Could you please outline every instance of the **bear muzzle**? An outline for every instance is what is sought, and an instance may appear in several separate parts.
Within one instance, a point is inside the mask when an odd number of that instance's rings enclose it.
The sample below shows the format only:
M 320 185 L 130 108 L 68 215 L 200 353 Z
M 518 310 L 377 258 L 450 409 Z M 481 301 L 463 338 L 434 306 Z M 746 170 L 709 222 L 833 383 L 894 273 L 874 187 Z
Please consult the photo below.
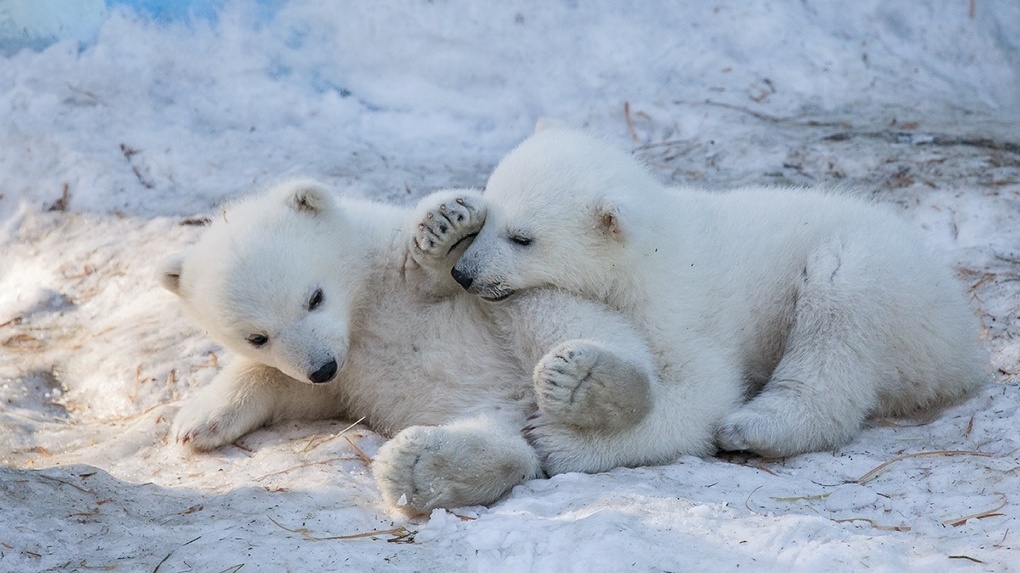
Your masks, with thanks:
M 451 274 L 455 281 L 466 290 L 469 290 L 471 286 L 474 278 L 455 267 L 451 270 Z
M 308 379 L 315 384 L 320 384 L 328 382 L 334 379 L 338 370 L 338 365 L 336 359 L 331 359 L 316 370 L 308 374 Z

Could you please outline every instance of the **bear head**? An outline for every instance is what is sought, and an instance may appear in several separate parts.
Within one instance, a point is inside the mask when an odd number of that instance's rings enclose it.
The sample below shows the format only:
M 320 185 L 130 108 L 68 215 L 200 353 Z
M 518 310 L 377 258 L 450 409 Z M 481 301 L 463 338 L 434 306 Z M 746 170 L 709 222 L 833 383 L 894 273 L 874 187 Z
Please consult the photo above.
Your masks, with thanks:
M 490 301 L 503 300 L 523 289 L 551 286 L 601 299 L 617 275 L 627 269 L 628 246 L 642 231 L 643 213 L 634 199 L 660 186 L 643 166 L 628 155 L 597 139 L 554 122 L 540 122 L 535 134 L 524 141 L 503 159 L 490 176 L 484 192 L 487 205 L 486 223 L 452 270 L 453 276 L 467 291 Z
M 275 368 L 302 382 L 323 383 L 333 380 L 343 364 L 348 349 L 352 289 L 346 288 L 340 248 L 354 237 L 345 237 L 345 214 L 328 189 L 313 181 L 298 181 L 282 184 L 259 196 L 226 206 L 197 243 L 182 253 L 165 260 L 160 271 L 161 284 L 179 297 L 189 314 L 220 344 L 251 360 Z

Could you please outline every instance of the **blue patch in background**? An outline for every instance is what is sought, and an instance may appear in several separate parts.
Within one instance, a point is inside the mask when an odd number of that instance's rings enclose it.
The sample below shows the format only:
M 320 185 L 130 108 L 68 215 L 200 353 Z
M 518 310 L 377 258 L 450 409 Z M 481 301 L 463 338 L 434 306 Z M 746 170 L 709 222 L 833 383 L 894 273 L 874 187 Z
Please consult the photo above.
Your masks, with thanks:
M 156 22 L 167 23 L 175 21 L 189 21 L 197 19 L 215 21 L 218 14 L 223 5 L 223 0 L 107 0 L 106 5 L 111 8 L 118 6 L 128 6 L 140 15 L 147 16 Z
M 94 42 L 99 30 L 109 13 L 110 9 L 127 8 L 141 16 L 162 24 L 203 21 L 215 24 L 227 0 L 77 0 L 71 5 L 65 0 L 0 0 L 0 56 L 10 56 L 25 48 L 39 51 L 61 40 L 77 40 L 80 48 L 86 47 Z M 255 0 L 255 25 L 260 26 L 270 22 L 287 0 Z
M 157 22 L 164 23 L 179 21 L 186 21 L 203 20 L 215 22 L 226 0 L 106 0 L 107 7 L 124 6 L 129 7 L 139 14 L 148 17 Z M 258 19 L 260 23 L 271 18 L 287 0 L 255 0 Z

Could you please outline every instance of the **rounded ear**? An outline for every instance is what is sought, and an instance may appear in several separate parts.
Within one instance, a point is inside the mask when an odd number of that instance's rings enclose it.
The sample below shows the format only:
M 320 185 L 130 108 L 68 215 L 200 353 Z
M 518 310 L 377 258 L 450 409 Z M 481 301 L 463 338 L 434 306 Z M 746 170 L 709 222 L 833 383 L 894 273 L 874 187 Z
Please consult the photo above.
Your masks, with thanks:
M 313 181 L 308 180 L 290 183 L 286 186 L 289 190 L 286 200 L 287 206 L 297 212 L 302 212 L 315 215 L 329 209 L 333 203 L 333 198 L 329 190 L 323 184 Z
M 178 254 L 167 258 L 160 264 L 159 273 L 159 279 L 162 286 L 167 290 L 179 296 L 183 296 L 181 292 L 181 275 L 184 258 L 182 254 Z
M 618 205 L 608 202 L 604 202 L 597 207 L 596 212 L 596 226 L 609 237 L 616 240 L 623 240 L 625 234 L 625 229 L 621 219 L 621 211 Z
M 566 122 L 555 118 L 545 117 L 540 117 L 536 123 L 534 133 L 538 133 L 545 130 L 552 129 L 566 129 L 569 127 Z

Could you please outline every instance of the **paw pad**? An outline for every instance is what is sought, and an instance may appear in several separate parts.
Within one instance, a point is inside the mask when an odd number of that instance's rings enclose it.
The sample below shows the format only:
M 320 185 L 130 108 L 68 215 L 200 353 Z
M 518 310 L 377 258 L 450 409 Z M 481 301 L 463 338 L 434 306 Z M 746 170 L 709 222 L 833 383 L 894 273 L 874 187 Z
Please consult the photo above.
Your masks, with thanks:
M 428 205 L 417 224 L 412 241 L 416 256 L 421 263 L 431 266 L 446 259 L 457 244 L 464 239 L 479 231 L 484 221 L 484 207 L 465 197 L 450 198 L 441 194 L 436 197 L 436 203 Z

